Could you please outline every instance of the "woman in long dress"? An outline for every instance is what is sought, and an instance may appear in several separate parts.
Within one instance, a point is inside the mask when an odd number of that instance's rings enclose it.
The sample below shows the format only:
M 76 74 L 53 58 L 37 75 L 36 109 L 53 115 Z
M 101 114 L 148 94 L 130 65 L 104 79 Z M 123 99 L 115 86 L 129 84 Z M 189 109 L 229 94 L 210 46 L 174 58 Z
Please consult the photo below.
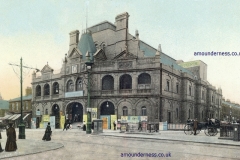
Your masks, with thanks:
M 15 151 L 17 150 L 16 137 L 16 133 L 14 128 L 12 127 L 13 123 L 9 122 L 9 126 L 10 126 L 7 130 L 6 132 L 7 136 L 7 140 L 5 148 L 5 151 Z
M 49 121 L 44 135 L 42 139 L 43 140 L 50 141 L 51 139 L 51 135 L 52 133 L 50 125 L 50 123 Z

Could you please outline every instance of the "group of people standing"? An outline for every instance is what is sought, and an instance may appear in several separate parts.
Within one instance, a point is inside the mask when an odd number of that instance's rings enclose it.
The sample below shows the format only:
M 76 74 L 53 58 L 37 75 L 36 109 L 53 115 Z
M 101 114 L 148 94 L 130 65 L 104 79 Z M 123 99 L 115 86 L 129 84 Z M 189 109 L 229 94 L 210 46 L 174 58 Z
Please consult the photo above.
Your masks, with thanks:
M 5 150 L 6 152 L 15 151 L 17 150 L 17 145 L 16 141 L 17 141 L 15 128 L 13 127 L 13 123 L 11 122 L 9 122 L 9 126 L 6 130 L 7 137 L 7 141 L 5 146 Z M 3 150 L 0 142 L 0 152 L 1 152 L 5 151 Z M 0 133 L 0 139 L 2 139 L 1 132 Z

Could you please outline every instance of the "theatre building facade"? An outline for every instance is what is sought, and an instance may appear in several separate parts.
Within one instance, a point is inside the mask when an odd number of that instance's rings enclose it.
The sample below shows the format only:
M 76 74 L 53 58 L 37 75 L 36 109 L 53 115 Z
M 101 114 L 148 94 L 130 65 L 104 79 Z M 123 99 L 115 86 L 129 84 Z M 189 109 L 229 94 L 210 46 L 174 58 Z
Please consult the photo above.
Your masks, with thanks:
M 135 35 L 131 35 L 128 31 L 128 26 L 129 14 L 126 12 L 116 16 L 115 20 L 115 24 L 105 21 L 90 27 L 81 33 L 77 30 L 70 33 L 70 41 L 68 53 L 65 55 L 60 73 L 54 74 L 50 64 L 45 65 L 41 71 L 41 75 L 37 76 L 35 71 L 32 76 L 33 99 L 32 97 L 33 109 L 33 116 L 40 118 L 43 115 L 52 115 L 56 118 L 55 123 L 59 123 L 60 116 L 65 116 L 73 122 L 82 122 L 87 111 L 88 101 L 88 85 L 89 83 L 90 103 L 90 107 L 95 108 L 96 118 L 100 118 L 109 115 L 116 115 L 116 119 L 121 119 L 121 116 L 147 116 L 148 121 L 158 122 L 167 121 L 170 123 L 181 123 L 185 122 L 187 118 L 197 118 L 201 121 L 207 117 L 219 118 L 222 93 L 221 89 L 217 89 L 207 81 L 207 65 L 201 61 L 184 62 L 180 60 L 176 60 L 163 53 L 160 45 L 156 49 L 140 39 L 139 33 L 136 29 Z M 91 69 L 85 68 L 89 58 L 93 63 Z M 88 72 L 90 77 L 88 80 Z

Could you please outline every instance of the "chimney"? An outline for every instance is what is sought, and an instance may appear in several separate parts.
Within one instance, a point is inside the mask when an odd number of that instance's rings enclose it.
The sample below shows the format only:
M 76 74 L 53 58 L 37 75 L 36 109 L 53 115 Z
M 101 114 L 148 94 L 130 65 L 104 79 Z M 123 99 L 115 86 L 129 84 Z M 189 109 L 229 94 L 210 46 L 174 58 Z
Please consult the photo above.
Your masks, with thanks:
M 70 45 L 69 43 L 70 49 L 77 46 L 79 39 L 79 32 L 80 31 L 77 30 L 73 31 L 69 33 L 70 37 Z
M 118 15 L 117 15 L 115 19 L 116 31 L 123 29 L 129 28 L 128 27 L 128 20 L 129 14 L 126 12 L 123 13 Z

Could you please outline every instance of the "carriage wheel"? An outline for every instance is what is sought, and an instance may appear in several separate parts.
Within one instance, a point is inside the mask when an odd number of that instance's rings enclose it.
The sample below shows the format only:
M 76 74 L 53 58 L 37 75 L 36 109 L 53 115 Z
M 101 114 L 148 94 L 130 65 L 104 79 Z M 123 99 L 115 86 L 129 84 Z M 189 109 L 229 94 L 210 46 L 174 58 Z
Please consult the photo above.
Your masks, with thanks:
M 197 129 L 196 132 L 196 134 L 199 134 L 201 130 L 202 129 Z
M 185 125 L 184 129 L 184 133 L 187 135 L 191 135 L 193 132 L 193 127 L 190 125 Z
M 218 132 L 217 128 L 214 128 L 215 132 L 214 130 L 214 135 L 212 136 L 216 136 L 218 133 Z
M 208 128 L 208 134 L 211 136 L 215 136 L 217 132 L 217 129 L 215 128 Z
M 206 136 L 210 136 L 208 132 L 208 128 L 207 127 L 204 131 L 204 132 Z

